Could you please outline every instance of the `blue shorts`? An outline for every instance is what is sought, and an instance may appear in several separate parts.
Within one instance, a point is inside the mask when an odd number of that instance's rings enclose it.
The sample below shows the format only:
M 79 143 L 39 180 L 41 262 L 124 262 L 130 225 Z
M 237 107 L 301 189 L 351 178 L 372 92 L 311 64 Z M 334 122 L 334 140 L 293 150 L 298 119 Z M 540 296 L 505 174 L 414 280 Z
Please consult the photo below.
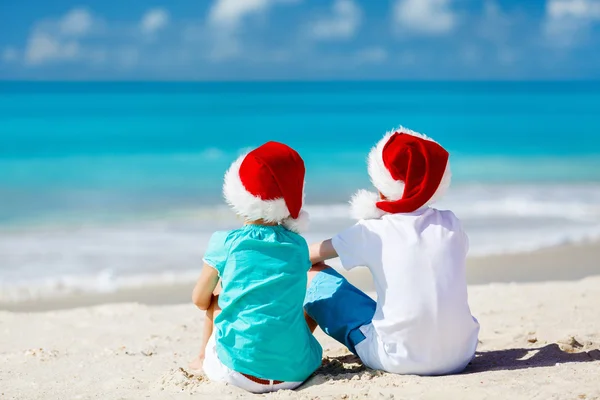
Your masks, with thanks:
M 332 268 L 328 268 L 318 273 L 313 279 L 308 288 L 304 306 L 305 311 L 321 328 L 324 332 L 344 345 L 352 352 L 356 354 L 355 346 L 366 339 L 359 327 L 371 324 L 376 308 L 376 302 L 357 288 L 348 282 L 345 278 Z

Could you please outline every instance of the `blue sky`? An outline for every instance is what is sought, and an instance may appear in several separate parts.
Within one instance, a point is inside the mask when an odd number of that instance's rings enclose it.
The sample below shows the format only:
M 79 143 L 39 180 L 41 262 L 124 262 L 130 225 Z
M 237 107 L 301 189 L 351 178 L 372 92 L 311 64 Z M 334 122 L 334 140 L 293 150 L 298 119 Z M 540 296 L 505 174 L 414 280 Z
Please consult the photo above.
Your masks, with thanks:
M 600 0 L 214 0 L 143 1 L 137 0 L 74 1 L 70 0 L 5 0 L 0 3 L 0 79 L 88 80 L 125 79 L 162 80 L 341 79 L 433 79 L 454 80 L 483 79 L 600 79 Z

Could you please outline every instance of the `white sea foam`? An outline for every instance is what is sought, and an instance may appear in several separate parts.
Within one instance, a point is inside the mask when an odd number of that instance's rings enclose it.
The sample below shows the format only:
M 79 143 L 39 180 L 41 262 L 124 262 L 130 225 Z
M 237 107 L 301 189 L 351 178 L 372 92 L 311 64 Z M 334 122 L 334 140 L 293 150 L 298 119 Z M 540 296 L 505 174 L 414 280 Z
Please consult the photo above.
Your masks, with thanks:
M 166 215 L 140 218 L 130 218 L 119 223 L 105 222 L 87 225 L 49 223 L 18 228 L 14 227 L 0 231 L 0 301 L 16 301 L 85 292 L 111 292 L 119 289 L 171 284 L 179 282 L 193 282 L 200 268 L 202 256 L 212 232 L 219 229 L 231 229 L 239 226 L 240 221 L 222 205 L 190 211 L 184 210 Z M 457 186 L 437 207 L 453 210 L 461 219 L 470 237 L 472 256 L 530 251 L 550 246 L 600 239 L 600 185 L 481 185 Z M 329 205 L 307 205 L 312 218 L 312 229 L 305 235 L 308 242 L 327 238 L 351 224 L 346 203 Z
M 169 271 L 152 274 L 137 274 L 121 276 L 117 276 L 114 270 L 107 269 L 96 274 L 82 275 L 68 275 L 29 281 L 21 281 L 10 283 L 0 283 L 0 302 L 13 303 L 29 300 L 60 297 L 84 293 L 104 294 L 117 292 L 118 290 L 165 286 L 181 283 L 192 283 L 198 276 L 198 270 L 181 271 L 175 272 Z

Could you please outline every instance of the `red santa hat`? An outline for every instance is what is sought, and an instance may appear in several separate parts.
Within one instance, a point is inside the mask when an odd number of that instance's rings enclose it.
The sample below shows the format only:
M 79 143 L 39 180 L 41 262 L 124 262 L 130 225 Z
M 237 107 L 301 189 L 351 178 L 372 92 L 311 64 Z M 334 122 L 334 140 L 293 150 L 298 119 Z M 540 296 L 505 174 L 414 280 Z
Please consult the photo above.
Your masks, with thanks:
M 304 231 L 308 225 L 308 214 L 303 211 L 305 167 L 302 159 L 298 153 L 287 145 L 275 142 L 269 142 L 238 158 L 232 165 L 225 175 L 223 191 L 225 199 L 230 206 L 240 215 L 249 220 L 263 220 L 267 222 L 278 223 L 295 232 Z
M 386 214 L 405 213 L 413 212 L 432 203 L 442 197 L 450 185 L 451 175 L 448 152 L 436 142 L 426 136 L 402 127 L 387 133 L 370 152 L 368 159 L 368 170 L 372 183 L 385 198 L 381 199 L 378 193 L 361 190 L 353 196 L 351 203 L 351 215 L 357 219 L 376 219 Z

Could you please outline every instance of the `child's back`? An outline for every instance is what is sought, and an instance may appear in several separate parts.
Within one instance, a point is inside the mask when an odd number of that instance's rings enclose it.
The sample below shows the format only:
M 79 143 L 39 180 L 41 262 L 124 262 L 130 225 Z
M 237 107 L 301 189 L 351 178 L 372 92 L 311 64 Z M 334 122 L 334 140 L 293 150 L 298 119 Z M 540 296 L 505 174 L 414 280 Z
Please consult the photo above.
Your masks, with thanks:
M 204 260 L 219 272 L 222 283 L 222 290 L 219 301 L 222 311 L 215 319 L 215 334 L 217 354 L 220 360 L 232 370 L 256 377 L 290 382 L 303 381 L 321 364 L 321 347 L 307 327 L 302 306 L 306 291 L 307 278 L 305 273 L 310 267 L 307 244 L 302 237 L 282 226 L 247 225 L 242 228 L 228 232 L 217 232 L 213 236 Z
M 465 260 L 469 242 L 459 221 L 452 212 L 427 208 L 413 213 L 383 215 L 382 219 L 364 220 L 333 238 L 333 244 L 345 268 L 350 269 L 355 266 L 367 266 L 372 273 L 378 297 L 377 308 L 371 324 L 381 340 L 369 343 L 376 348 L 368 352 L 378 354 L 382 369 L 396 373 L 437 374 L 448 373 L 463 368 L 470 360 L 477 346 L 478 324 L 472 317 L 468 306 L 465 279 Z
M 295 150 L 281 143 L 269 142 L 236 159 L 226 174 L 223 189 L 225 200 L 245 221 L 242 228 L 227 232 L 217 232 L 212 236 L 204 257 L 204 267 L 193 293 L 194 303 L 206 312 L 203 350 L 191 364 L 192 369 L 201 366 L 209 380 L 229 383 L 254 393 L 261 393 L 298 388 L 321 364 L 322 348 L 312 334 L 304 317 L 303 305 L 307 283 L 307 273 L 311 266 L 307 242 L 297 233 L 307 221 L 303 207 L 305 168 L 303 160 Z
M 318 262 L 338 256 L 345 270 L 365 265 L 372 273 L 377 293 L 377 303 L 349 283 L 335 271 L 318 266 L 314 269 L 305 304 L 306 313 L 327 332 L 357 354 L 368 367 L 403 374 L 435 375 L 460 372 L 474 356 L 478 341 L 479 324 L 471 315 L 468 304 L 465 269 L 468 241 L 459 221 L 452 212 L 433 209 L 428 206 L 442 195 L 450 185 L 449 153 L 439 144 L 416 132 L 401 128 L 387 134 L 370 152 L 368 162 L 369 175 L 378 193 L 359 191 L 352 200 L 352 212 L 359 222 L 331 239 L 311 246 L 311 262 Z

